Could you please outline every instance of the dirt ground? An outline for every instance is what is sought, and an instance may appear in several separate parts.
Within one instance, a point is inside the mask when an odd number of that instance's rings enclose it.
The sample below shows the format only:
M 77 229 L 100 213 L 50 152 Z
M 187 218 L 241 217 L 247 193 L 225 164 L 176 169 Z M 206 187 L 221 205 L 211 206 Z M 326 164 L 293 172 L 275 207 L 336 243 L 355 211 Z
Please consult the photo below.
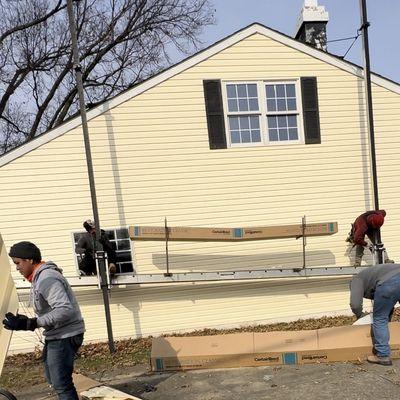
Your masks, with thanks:
M 304 398 L 311 399 L 359 400 L 394 399 L 399 397 L 400 387 L 400 361 L 395 361 L 393 367 L 386 367 L 364 363 L 360 364 L 346 363 L 323 364 L 295 366 L 244 368 L 208 370 L 168 373 L 148 373 L 148 365 L 139 365 L 119 370 L 107 371 L 100 374 L 91 375 L 105 384 L 143 399 L 156 400 L 264 400 L 296 400 Z M 29 388 L 29 392 L 17 394 L 18 400 L 34 400 L 50 398 L 48 390 L 44 384 Z

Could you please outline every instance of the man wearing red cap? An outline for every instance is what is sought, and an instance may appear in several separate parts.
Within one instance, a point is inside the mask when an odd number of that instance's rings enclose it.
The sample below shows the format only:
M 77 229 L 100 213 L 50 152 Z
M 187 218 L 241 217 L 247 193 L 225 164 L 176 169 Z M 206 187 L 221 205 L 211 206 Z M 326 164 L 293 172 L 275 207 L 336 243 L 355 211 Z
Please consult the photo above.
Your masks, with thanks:
M 356 247 L 356 254 L 354 266 L 360 266 L 362 258 L 364 253 L 364 249 L 368 244 L 365 240 L 365 234 L 374 245 L 375 241 L 375 235 L 377 230 L 383 225 L 386 214 L 385 210 L 378 210 L 376 211 L 369 211 L 362 214 L 356 219 L 353 225 L 352 232 L 353 237 L 352 241 Z M 387 254 L 385 252 L 385 263 L 393 263 L 393 261 L 387 258 Z

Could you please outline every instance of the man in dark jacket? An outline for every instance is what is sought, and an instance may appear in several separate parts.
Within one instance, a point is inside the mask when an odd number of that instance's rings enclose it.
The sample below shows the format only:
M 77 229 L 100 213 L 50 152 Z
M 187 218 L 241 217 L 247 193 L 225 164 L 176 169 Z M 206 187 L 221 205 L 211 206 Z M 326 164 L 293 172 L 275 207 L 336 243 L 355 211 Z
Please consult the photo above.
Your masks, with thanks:
M 38 328 L 44 328 L 45 343 L 43 351 L 43 356 L 46 378 L 57 394 L 59 400 L 79 400 L 72 378 L 75 355 L 82 343 L 85 328 L 80 309 L 74 294 L 68 282 L 62 274 L 60 269 L 51 261 L 46 262 L 41 260 L 41 253 L 38 247 L 30 242 L 20 242 L 13 245 L 10 249 L 9 255 L 12 259 L 17 269 L 31 284 L 31 301 L 36 315 L 33 319 L 21 314 L 7 313 L 3 322 L 5 329 L 12 330 L 34 330 Z
M 390 357 L 389 334 L 388 324 L 395 305 L 400 299 L 400 264 L 379 264 L 363 270 L 353 277 L 350 286 L 351 291 L 350 302 L 350 307 L 357 318 L 363 317 L 363 298 L 374 300 L 373 307 L 373 320 L 372 331 L 373 349 L 374 355 L 368 356 L 368 362 L 384 365 L 393 365 Z
M 378 231 L 383 224 L 386 214 L 385 210 L 378 210 L 376 211 L 369 211 L 364 213 L 357 217 L 353 224 L 352 228 L 351 237 L 348 241 L 352 242 L 356 247 L 356 253 L 354 265 L 356 267 L 361 265 L 362 258 L 364 254 L 364 249 L 368 244 L 365 240 L 366 234 L 372 244 L 375 244 L 375 239 L 376 231 Z M 389 260 L 385 251 L 385 263 L 393 263 L 393 260 Z
M 86 275 L 96 275 L 95 251 L 99 246 L 98 241 L 102 245 L 103 251 L 107 253 L 109 270 L 110 274 L 116 274 L 116 253 L 112 244 L 109 240 L 104 230 L 101 230 L 101 237 L 99 241 L 96 238 L 95 222 L 91 220 L 87 220 L 82 224 L 87 232 L 81 236 L 75 248 L 75 252 L 81 255 L 81 260 L 79 264 L 79 269 Z

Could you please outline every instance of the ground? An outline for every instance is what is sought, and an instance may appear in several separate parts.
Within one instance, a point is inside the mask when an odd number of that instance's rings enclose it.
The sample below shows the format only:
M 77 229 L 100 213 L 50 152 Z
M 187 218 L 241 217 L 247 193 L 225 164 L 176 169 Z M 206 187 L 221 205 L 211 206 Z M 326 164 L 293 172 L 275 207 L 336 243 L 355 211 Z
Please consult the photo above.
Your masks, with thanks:
M 355 400 L 397 399 L 399 395 L 400 385 L 400 362 L 396 361 L 392 367 L 384 367 L 375 365 L 343 363 L 296 366 L 267 367 L 208 370 L 155 374 L 148 373 L 147 365 L 141 365 L 122 370 L 118 369 L 104 373 L 101 379 L 104 384 L 144 399 L 155 400 L 263 400 L 271 399 L 280 400 L 316 399 Z M 45 398 L 49 392 L 44 385 L 40 385 L 18 394 L 18 400 L 36 400 Z
M 87 345 L 83 347 L 80 357 L 76 364 L 76 370 L 107 385 L 142 398 L 152 400 L 237 400 L 298 399 L 302 398 L 343 400 L 347 399 L 380 400 L 397 398 L 400 388 L 400 361 L 395 361 L 393 367 L 386 367 L 364 363 L 340 363 L 291 366 L 224 369 L 166 373 L 150 373 L 148 363 L 150 344 L 149 339 L 116 342 L 117 353 L 111 357 L 108 353 L 106 344 Z M 43 373 L 38 352 L 8 357 L 0 382 L 1 386 L 16 393 L 19 400 L 36 400 L 45 398 L 50 392 L 43 379 Z M 329 326 L 348 325 L 354 320 L 349 317 L 337 317 L 314 320 L 302 320 L 287 324 L 277 324 L 243 328 L 235 330 L 223 331 L 208 330 L 190 333 L 190 335 L 225 333 L 245 330 L 260 331 L 312 329 Z

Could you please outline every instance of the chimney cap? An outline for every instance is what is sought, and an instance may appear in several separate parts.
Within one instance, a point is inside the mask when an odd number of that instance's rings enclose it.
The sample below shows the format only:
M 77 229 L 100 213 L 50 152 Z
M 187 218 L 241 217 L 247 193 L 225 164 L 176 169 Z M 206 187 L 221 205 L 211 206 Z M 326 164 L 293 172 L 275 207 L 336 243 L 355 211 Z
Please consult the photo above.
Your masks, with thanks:
M 304 0 L 304 4 L 299 16 L 296 27 L 295 36 L 296 37 L 301 28 L 304 23 L 311 22 L 329 22 L 329 15 L 324 6 L 318 6 L 318 0 Z

